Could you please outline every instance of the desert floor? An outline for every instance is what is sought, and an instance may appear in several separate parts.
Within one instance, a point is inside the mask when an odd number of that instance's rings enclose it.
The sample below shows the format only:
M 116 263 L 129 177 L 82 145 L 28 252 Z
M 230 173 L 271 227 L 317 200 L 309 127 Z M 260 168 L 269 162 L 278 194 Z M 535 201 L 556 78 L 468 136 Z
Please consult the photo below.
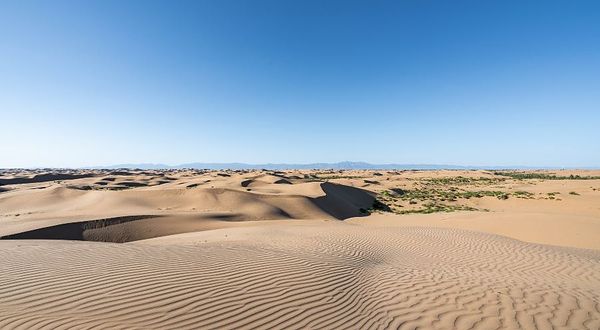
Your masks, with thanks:
M 533 172 L 453 171 L 270 171 L 262 170 L 244 171 L 40 170 L 34 171 L 4 170 L 0 174 L 0 329 L 34 329 L 38 328 L 221 329 L 238 328 L 409 329 L 600 329 L 600 171 L 537 171 Z

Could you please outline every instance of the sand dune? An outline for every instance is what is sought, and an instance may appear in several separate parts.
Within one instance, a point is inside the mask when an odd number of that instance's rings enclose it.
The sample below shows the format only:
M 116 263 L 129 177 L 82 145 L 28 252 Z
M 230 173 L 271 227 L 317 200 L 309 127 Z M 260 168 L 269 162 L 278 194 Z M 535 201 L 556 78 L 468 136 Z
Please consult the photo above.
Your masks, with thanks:
M 98 170 L 76 172 L 4 172 L 0 192 L 0 328 L 5 329 L 233 329 L 268 328 L 291 329 L 600 329 L 600 180 L 592 178 L 571 180 L 539 178 L 527 180 L 484 171 L 321 171 L 181 171 Z M 558 172 L 558 175 L 599 175 L 595 172 Z
M 5 236 L 43 228 L 65 223 L 85 222 L 125 216 L 142 218 L 146 215 L 170 215 L 162 219 L 171 227 L 169 234 L 189 231 L 175 229 L 181 224 L 203 219 L 218 221 L 244 221 L 298 219 L 345 219 L 349 217 L 365 215 L 360 209 L 372 206 L 374 198 L 370 192 L 356 188 L 330 183 L 311 182 L 297 184 L 287 193 L 238 190 L 224 187 L 188 188 L 135 189 L 120 191 L 83 190 L 60 186 L 54 186 L 43 189 L 18 190 L 0 195 L 0 208 L 9 215 L 19 214 L 19 218 L 0 220 L 0 235 Z M 160 224 L 155 221 L 146 221 L 146 224 Z M 52 238 L 50 235 L 36 238 Z M 125 225 L 118 230 L 126 229 Z M 272 182 L 278 186 L 282 184 Z
M 286 171 L 140 171 L 133 170 L 107 171 L 96 170 L 76 172 L 9 172 L 2 176 L 6 181 L 37 176 L 63 178 L 57 181 L 0 185 L 0 236 L 6 236 L 63 224 L 132 216 L 161 215 L 166 222 L 144 221 L 152 235 L 139 235 L 140 222 L 114 229 L 123 230 L 135 228 L 135 234 L 123 235 L 141 239 L 191 231 L 230 227 L 239 222 L 273 220 L 340 220 L 358 217 L 368 223 L 381 222 L 376 214 L 366 218 L 364 211 L 372 208 L 375 198 L 389 204 L 388 210 L 411 211 L 425 208 L 428 200 L 410 200 L 390 199 L 381 193 L 386 191 L 396 195 L 398 191 L 436 192 L 440 189 L 458 189 L 459 193 L 485 191 L 506 194 L 507 198 L 501 200 L 493 196 L 462 198 L 442 202 L 457 210 L 478 210 L 458 213 L 412 214 L 398 216 L 386 212 L 383 222 L 393 225 L 426 226 L 457 228 L 505 235 L 526 241 L 545 244 L 600 249 L 600 242 L 597 238 L 600 230 L 600 180 L 521 180 L 508 178 L 485 171 Z M 600 171 L 562 171 L 558 175 L 600 176 Z M 540 235 L 539 227 L 549 227 Z M 540 172 L 555 175 L 557 172 Z
M 126 245 L 82 242 L 1 241 L 3 271 L 0 275 L 0 328 L 187 328 L 215 329 L 232 328 L 287 328 L 344 329 L 373 328 L 408 329 L 420 328 L 443 329 L 598 329 L 600 325 L 600 253 L 535 245 L 499 236 L 458 230 L 427 228 L 382 228 L 333 224 L 317 226 L 262 227 L 225 229 L 166 237 Z

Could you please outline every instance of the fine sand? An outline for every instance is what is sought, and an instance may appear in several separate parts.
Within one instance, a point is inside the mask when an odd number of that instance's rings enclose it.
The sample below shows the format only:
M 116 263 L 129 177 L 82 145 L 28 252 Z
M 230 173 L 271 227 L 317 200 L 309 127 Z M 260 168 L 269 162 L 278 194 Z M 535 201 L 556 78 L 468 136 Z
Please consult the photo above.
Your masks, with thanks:
M 62 328 L 153 329 L 308 328 L 337 329 L 600 329 L 600 180 L 564 179 L 571 175 L 600 176 L 600 171 L 537 172 L 558 177 L 523 179 L 482 171 L 320 171 L 94 171 L 0 171 L 0 329 Z M 432 208 L 454 211 L 425 214 Z

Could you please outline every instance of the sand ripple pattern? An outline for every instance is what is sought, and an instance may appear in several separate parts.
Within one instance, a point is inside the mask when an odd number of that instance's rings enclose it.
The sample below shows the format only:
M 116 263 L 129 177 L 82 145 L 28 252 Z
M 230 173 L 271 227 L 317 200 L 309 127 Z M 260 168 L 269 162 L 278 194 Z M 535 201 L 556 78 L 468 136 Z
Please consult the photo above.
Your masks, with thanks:
M 459 230 L 432 228 L 389 228 L 342 225 L 325 227 L 296 226 L 222 229 L 202 234 L 184 246 L 174 246 L 80 242 L 0 241 L 0 329 L 182 329 L 186 328 L 209 329 L 501 329 L 600 329 L 600 253 L 596 251 L 552 247 L 527 243 L 499 236 Z

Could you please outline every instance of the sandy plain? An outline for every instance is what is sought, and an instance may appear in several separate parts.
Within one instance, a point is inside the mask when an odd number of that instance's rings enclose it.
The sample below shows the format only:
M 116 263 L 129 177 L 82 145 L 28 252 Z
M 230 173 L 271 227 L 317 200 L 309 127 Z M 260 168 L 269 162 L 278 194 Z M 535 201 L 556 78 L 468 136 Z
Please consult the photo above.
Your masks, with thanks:
M 25 171 L 4 169 L 0 175 L 0 328 L 30 329 L 35 328 L 221 329 L 225 328 L 412 329 L 600 329 L 600 171 L 545 171 L 525 172 L 463 171 L 291 171 L 210 171 L 198 170 L 152 171 L 122 170 Z

